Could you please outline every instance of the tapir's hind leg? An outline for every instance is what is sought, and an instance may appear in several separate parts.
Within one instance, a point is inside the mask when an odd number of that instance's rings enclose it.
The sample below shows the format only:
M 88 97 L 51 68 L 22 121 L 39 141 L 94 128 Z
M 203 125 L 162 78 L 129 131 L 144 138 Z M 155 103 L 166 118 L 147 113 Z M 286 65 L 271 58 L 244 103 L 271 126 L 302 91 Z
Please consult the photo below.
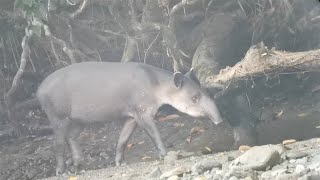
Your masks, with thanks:
M 121 131 L 120 136 L 118 140 L 116 151 L 116 159 L 115 157 L 116 166 L 120 166 L 122 161 L 123 161 L 124 153 L 125 148 L 127 143 L 134 131 L 137 125 L 137 124 L 135 120 L 136 119 L 130 118 L 124 123 L 124 125 Z
M 55 123 L 52 123 L 52 124 L 55 136 L 54 144 L 54 148 L 55 152 L 57 166 L 56 167 L 56 174 L 57 176 L 62 174 L 64 172 L 65 168 L 65 164 L 64 159 L 65 151 L 66 133 L 69 121 L 68 122 L 68 118 L 67 118 L 63 120 L 53 117 L 52 121 L 50 121 Z
M 67 140 L 69 147 L 71 151 L 73 163 L 75 168 L 75 171 L 77 171 L 81 162 L 83 157 L 82 155 L 82 151 L 77 141 L 77 137 L 78 138 L 80 134 L 83 129 L 83 127 L 81 124 L 75 123 L 71 123 L 73 124 L 70 124 L 68 129 Z

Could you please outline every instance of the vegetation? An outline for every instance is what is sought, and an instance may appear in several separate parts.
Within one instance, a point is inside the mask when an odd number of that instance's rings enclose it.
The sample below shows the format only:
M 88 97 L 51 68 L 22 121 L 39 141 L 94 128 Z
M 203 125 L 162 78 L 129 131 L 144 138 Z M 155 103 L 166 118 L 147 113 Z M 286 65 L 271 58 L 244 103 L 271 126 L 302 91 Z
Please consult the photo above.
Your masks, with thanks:
M 192 66 L 203 85 L 217 89 L 223 89 L 222 94 L 231 89 L 243 88 L 242 84 L 254 84 L 255 77 L 265 77 L 271 79 L 285 72 L 296 74 L 319 70 L 320 52 L 320 16 L 319 2 L 315 0 L 302 1 L 298 0 L 271 0 L 265 1 L 247 0 L 109 0 L 4 0 L 0 4 L 0 74 L 0 118 L 2 124 L 11 123 L 17 134 L 21 134 L 21 125 L 26 113 L 18 110 L 30 106 L 33 95 L 42 79 L 52 72 L 64 66 L 74 63 L 86 61 L 110 61 L 125 62 L 136 61 L 150 64 L 173 71 L 187 72 Z M 278 50 L 296 52 L 307 51 L 293 54 L 281 52 Z M 265 62 L 270 62 L 278 59 L 277 63 L 270 64 Z M 245 59 L 235 66 L 233 66 L 243 58 Z M 250 68 L 255 65 L 255 72 Z M 234 68 L 225 68 L 232 65 Z M 241 70 L 239 74 L 233 73 Z

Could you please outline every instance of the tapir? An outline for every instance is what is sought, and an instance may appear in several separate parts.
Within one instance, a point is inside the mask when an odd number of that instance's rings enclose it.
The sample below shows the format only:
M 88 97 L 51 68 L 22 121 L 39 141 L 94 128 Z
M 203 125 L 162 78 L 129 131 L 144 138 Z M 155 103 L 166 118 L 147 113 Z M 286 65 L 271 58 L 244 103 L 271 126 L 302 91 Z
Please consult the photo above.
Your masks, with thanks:
M 216 124 L 223 121 L 219 111 L 215 103 L 197 82 L 179 72 L 171 73 L 168 71 L 147 64 L 131 62 L 129 63 L 107 62 L 83 62 L 70 65 L 60 69 L 47 76 L 40 85 L 36 93 L 37 98 L 42 108 L 45 112 L 49 120 L 55 135 L 54 140 L 54 145 L 56 161 L 56 175 L 62 174 L 65 168 L 64 155 L 64 145 L 66 141 L 70 148 L 74 167 L 78 167 L 82 159 L 82 153 L 76 140 L 87 123 L 114 121 L 123 121 L 123 126 L 117 144 L 115 161 L 117 166 L 120 166 L 124 157 L 124 152 L 126 145 L 137 125 L 143 128 L 150 138 L 158 150 L 160 157 L 165 156 L 166 150 L 158 129 L 155 124 L 154 116 L 161 105 L 168 104 L 172 106 L 181 112 L 194 117 L 208 117 Z

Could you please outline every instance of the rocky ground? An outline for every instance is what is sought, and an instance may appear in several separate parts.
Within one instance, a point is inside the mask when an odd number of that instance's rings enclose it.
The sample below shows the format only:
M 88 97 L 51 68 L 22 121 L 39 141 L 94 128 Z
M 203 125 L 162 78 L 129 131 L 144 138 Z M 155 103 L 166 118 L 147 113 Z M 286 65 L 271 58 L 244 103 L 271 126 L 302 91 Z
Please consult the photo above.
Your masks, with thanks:
M 200 180 L 254 180 L 258 179 L 267 180 L 316 180 L 320 179 L 320 138 L 314 138 L 309 140 L 297 142 L 294 140 L 286 140 L 281 144 L 257 146 L 252 147 L 242 146 L 238 150 L 194 157 L 193 153 L 182 151 L 170 151 L 163 161 L 156 161 L 136 163 L 119 167 L 83 172 L 78 175 L 72 175 L 61 177 L 46 178 L 48 180 L 67 179 L 78 180 L 86 179 L 90 180 L 107 179 L 113 180 L 120 179 L 128 180 L 135 179 L 150 179 L 187 180 L 191 179 Z
M 264 105 L 263 109 L 254 110 L 261 121 L 257 128 L 257 145 L 272 144 L 280 144 L 287 139 L 295 139 L 299 142 L 292 143 L 288 142 L 283 145 L 270 145 L 251 148 L 243 146 L 241 150 L 229 151 L 234 143 L 232 129 L 228 124 L 223 123 L 216 126 L 209 120 L 196 120 L 189 117 L 180 117 L 166 121 L 160 121 L 156 122 L 164 142 L 170 153 L 163 161 L 159 161 L 157 152 L 149 137 L 139 127 L 134 133 L 128 144 L 125 154 L 125 160 L 128 165 L 116 168 L 114 161 L 116 143 L 119 135 L 121 125 L 116 123 L 95 125 L 86 128 L 79 138 L 84 154 L 85 162 L 81 168 L 83 170 L 81 174 L 75 175 L 69 174 L 59 179 L 155 179 L 161 178 L 166 179 L 224 179 L 228 180 L 245 179 L 319 179 L 320 164 L 320 95 L 320 91 L 312 91 L 306 88 L 300 88 L 306 94 L 302 96 L 301 92 L 297 93 L 288 88 L 289 93 L 282 90 L 278 93 L 272 93 L 272 95 L 259 95 L 264 97 Z M 0 124 L 0 180 L 13 180 L 36 179 L 55 179 L 55 161 L 52 149 L 53 136 L 49 131 L 47 120 L 37 114 L 30 114 L 28 125 L 33 123 L 32 128 L 38 128 L 39 133 L 18 139 L 8 136 L 10 131 L 4 124 Z M 70 169 L 70 154 L 67 150 L 67 168 Z

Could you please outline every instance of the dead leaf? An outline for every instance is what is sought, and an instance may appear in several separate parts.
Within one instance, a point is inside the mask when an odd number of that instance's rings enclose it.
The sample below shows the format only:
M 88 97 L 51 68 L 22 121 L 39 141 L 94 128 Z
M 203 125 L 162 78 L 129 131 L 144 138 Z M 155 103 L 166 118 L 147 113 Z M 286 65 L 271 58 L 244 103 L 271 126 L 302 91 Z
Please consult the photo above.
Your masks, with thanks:
M 298 117 L 304 117 L 308 114 L 304 113 L 300 113 L 299 115 L 298 113 Z
M 201 127 L 195 126 L 197 127 L 194 127 L 191 129 L 190 134 L 193 134 L 205 132 L 203 131 L 205 130 Z
M 222 152 L 215 155 L 218 157 L 220 157 L 224 155 L 224 153 Z
M 281 143 L 284 145 L 292 144 L 296 142 L 296 140 L 294 139 L 287 139 L 289 140 L 285 140 Z
M 149 156 L 143 156 L 141 159 L 143 160 L 152 158 Z
M 192 137 L 190 136 L 185 140 L 187 143 L 191 143 L 191 141 Z
M 133 147 L 134 145 L 135 144 L 131 143 L 127 145 L 128 150 L 129 149 Z
M 185 125 L 182 123 L 175 123 L 173 126 L 177 128 L 178 127 L 183 127 Z
M 209 147 L 205 147 L 206 150 L 210 152 L 212 152 L 212 151 Z
M 283 115 L 283 112 L 285 111 L 281 110 L 280 112 L 276 113 L 276 117 L 278 118 Z
M 77 180 L 77 177 L 73 176 L 71 176 L 70 175 L 69 180 Z

